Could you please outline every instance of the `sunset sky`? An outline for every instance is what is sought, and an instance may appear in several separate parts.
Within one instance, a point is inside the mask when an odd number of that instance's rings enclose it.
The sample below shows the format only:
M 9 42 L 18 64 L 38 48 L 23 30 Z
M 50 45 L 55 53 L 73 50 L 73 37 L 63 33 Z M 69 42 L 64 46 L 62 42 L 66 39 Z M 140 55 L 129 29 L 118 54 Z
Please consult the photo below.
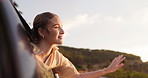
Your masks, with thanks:
M 64 29 L 65 30 L 64 43 L 63 45 L 73 47 L 79 48 L 98 49 L 105 49 L 117 51 L 124 52 L 140 56 L 143 61 L 148 61 L 148 9 L 148 0 L 13 0 L 20 6 L 17 8 L 23 12 L 23 16 L 26 20 L 26 21 L 31 23 L 32 26 L 32 23 L 33 19 L 37 14 L 48 11 L 56 14 L 60 17 L 63 23 Z

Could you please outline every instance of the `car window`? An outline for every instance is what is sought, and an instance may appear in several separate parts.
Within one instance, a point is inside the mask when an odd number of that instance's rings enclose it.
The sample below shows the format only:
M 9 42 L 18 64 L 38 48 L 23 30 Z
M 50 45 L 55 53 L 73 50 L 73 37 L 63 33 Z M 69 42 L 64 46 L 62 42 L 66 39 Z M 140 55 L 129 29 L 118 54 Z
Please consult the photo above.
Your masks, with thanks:
M 34 56 L 32 52 L 32 50 L 29 38 L 27 35 L 26 31 L 27 31 L 22 23 L 22 21 L 20 20 L 18 15 L 14 9 L 14 8 L 9 1 L 10 0 L 4 0 L 0 1 L 0 78 L 36 78 L 38 77 L 36 69 L 36 62 Z

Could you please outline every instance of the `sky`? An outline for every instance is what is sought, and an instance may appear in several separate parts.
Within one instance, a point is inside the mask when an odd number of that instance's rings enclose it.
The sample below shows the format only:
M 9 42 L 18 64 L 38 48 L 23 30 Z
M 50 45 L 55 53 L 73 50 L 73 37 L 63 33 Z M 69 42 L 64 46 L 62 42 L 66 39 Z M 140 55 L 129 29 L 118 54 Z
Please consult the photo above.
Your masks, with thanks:
M 45 12 L 50 12 L 54 13 L 58 15 L 62 21 L 65 32 L 64 39 L 64 46 L 68 46 L 77 48 L 98 49 L 104 49 L 118 51 L 136 55 L 141 57 L 142 61 L 148 61 L 148 56 L 147 58 L 148 52 L 148 4 L 148 0 L 13 0 L 19 5 L 18 9 L 23 12 L 23 16 L 27 22 L 31 23 L 30 27 L 32 27 L 32 23 L 35 16 L 40 13 Z

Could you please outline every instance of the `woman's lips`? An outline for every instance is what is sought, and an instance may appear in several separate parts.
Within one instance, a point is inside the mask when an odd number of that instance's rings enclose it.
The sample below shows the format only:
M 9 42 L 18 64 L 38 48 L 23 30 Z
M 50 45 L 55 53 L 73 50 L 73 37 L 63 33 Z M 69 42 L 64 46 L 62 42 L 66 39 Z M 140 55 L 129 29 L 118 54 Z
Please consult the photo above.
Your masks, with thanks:
M 59 39 L 63 39 L 63 36 L 58 36 Z

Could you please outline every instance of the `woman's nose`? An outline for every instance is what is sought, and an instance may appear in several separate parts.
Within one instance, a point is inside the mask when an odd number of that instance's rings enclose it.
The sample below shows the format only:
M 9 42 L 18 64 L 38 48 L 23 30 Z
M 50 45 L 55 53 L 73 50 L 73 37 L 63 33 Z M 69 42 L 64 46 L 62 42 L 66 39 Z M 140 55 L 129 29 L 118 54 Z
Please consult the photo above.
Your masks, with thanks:
M 64 34 L 65 33 L 63 29 L 64 28 L 60 28 L 60 34 Z

